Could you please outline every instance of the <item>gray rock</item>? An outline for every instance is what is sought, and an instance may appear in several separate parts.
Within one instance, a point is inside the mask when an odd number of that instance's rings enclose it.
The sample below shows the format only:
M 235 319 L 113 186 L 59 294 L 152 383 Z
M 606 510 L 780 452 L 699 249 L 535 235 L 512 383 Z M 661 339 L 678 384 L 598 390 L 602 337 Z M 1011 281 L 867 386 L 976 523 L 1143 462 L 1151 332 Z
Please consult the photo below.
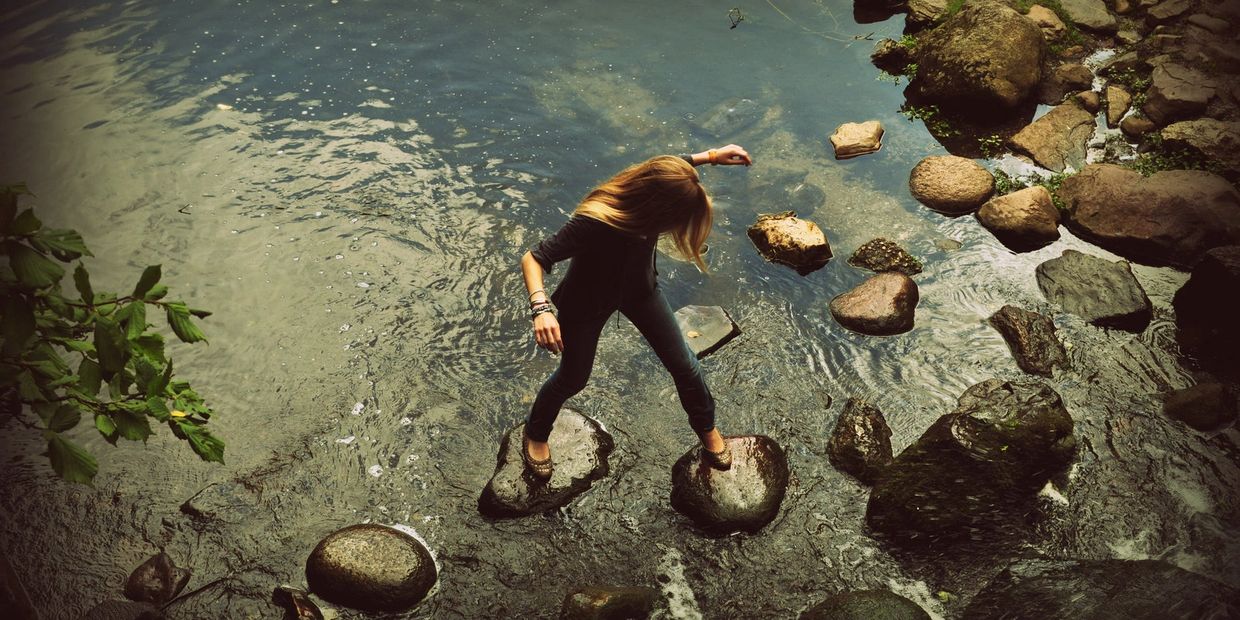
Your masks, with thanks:
M 1041 30 L 1023 15 L 999 3 L 967 3 L 960 11 L 920 39 L 918 46 L 918 69 L 909 86 L 909 95 L 925 102 L 968 111 L 991 110 L 997 112 L 1012 111 L 1028 100 L 1041 80 L 1041 69 L 1046 47 Z
M 495 472 L 480 496 L 479 509 L 482 514 L 495 518 L 522 517 L 560 508 L 591 487 L 594 481 L 605 477 L 609 470 L 608 458 L 614 447 L 614 441 L 598 422 L 571 409 L 563 409 L 556 420 L 549 441 L 554 467 L 553 476 L 547 481 L 538 480 L 527 473 L 521 456 L 524 422 L 507 432 L 500 446 Z
M 102 602 L 89 610 L 82 616 L 82 620 L 163 620 L 165 617 L 159 608 L 148 603 L 114 600 Z
M 1195 119 L 1170 124 L 1161 131 L 1164 146 L 1171 149 L 1182 149 L 1208 160 L 1216 161 L 1224 170 L 1224 175 L 1234 181 L 1240 178 L 1240 121 L 1222 121 L 1210 118 Z
M 872 490 L 866 512 L 867 523 L 873 532 L 903 542 L 931 542 L 961 538 L 1009 524 L 1014 514 L 1029 506 L 1042 486 L 1071 462 L 1076 451 L 1072 420 L 1058 394 L 1048 385 L 1035 380 L 1007 381 L 991 379 L 968 388 L 961 396 L 956 410 L 939 418 L 927 431 L 888 465 Z
M 126 598 L 134 601 L 151 603 L 158 606 L 172 600 L 185 586 L 191 575 L 189 571 L 176 566 L 168 555 L 161 551 L 136 568 L 128 577 L 123 592 Z
M 1052 201 L 1050 194 L 1044 187 L 1036 185 L 1014 192 L 993 198 L 984 204 L 976 214 L 978 221 L 1008 247 L 1019 252 L 1040 248 L 1059 239 L 1060 235 L 1058 228 L 1060 216 Z
M 886 590 L 868 590 L 837 593 L 799 615 L 799 620 L 929 620 L 930 616 L 921 608 L 910 600 Z
M 710 535 L 724 535 L 739 531 L 756 532 L 775 518 L 784 497 L 789 478 L 789 470 L 784 450 L 771 438 L 761 435 L 726 437 L 732 452 L 732 467 L 725 471 L 716 470 L 706 463 L 697 445 L 676 461 L 672 469 L 672 506 L 693 521 L 701 530 Z
M 847 402 L 837 421 L 827 446 L 829 461 L 838 469 L 853 476 L 866 484 L 873 484 L 882 470 L 892 460 L 891 431 L 879 409 L 862 399 L 853 396 Z
M 1129 169 L 1109 164 L 1090 164 L 1079 173 L 1064 180 L 1056 194 L 1064 203 L 1066 224 L 1079 235 L 1111 251 L 1130 259 L 1153 265 L 1169 265 L 1183 269 L 1192 268 L 1210 248 L 1240 243 L 1240 193 L 1222 177 L 1202 171 L 1170 170 L 1159 172 L 1147 178 Z
M 562 603 L 559 620 L 615 620 L 644 619 L 649 617 L 659 595 L 658 591 L 647 587 L 595 587 L 591 586 L 578 588 L 567 595 Z
M 910 172 L 909 185 L 912 196 L 931 209 L 950 215 L 961 215 L 973 212 L 983 204 L 994 192 L 994 177 L 990 172 L 972 160 L 952 155 L 924 157 Z
M 1095 325 L 1137 332 L 1143 331 L 1151 319 L 1152 306 L 1143 288 L 1132 273 L 1130 265 L 1125 261 L 1113 262 L 1073 250 L 1065 250 L 1060 257 L 1044 261 L 1035 270 L 1038 287 L 1049 301 L 1060 305 L 1066 312 L 1077 315 Z
M 1112 85 L 1108 85 L 1105 91 L 1106 97 L 1106 109 L 1107 127 L 1112 128 L 1119 126 L 1121 120 L 1131 104 L 1132 98 L 1130 94 L 1124 89 L 1120 87 Z
M 724 309 L 718 306 L 705 306 L 689 305 L 676 311 L 675 316 L 679 327 L 691 351 L 700 359 L 713 352 L 741 333 L 739 328 Z
M 876 336 L 896 335 L 911 330 L 915 322 L 915 311 L 919 298 L 918 288 L 911 278 L 901 273 L 887 272 L 875 275 L 853 289 L 836 297 L 830 302 L 829 311 L 841 326 L 862 334 Z
M 1162 561 L 1146 560 L 1070 560 L 1025 559 L 1014 562 L 992 580 L 970 603 L 963 613 L 964 620 L 983 620 L 1000 617 L 1011 620 L 1041 620 L 1049 618 L 1069 618 L 1085 620 L 1123 619 L 1164 619 L 1231 618 L 1240 617 L 1240 591 L 1202 575 L 1187 571 Z
M 878 272 L 894 271 L 911 276 L 921 272 L 923 267 L 921 262 L 912 256 L 897 244 L 884 238 L 876 238 L 867 242 L 855 250 L 848 260 L 850 265 Z
M 286 610 L 285 619 L 290 620 L 325 620 L 322 612 L 309 596 L 309 593 L 302 589 L 287 585 L 278 586 L 273 592 L 272 597 L 273 602 Z
M 1051 378 L 1053 367 L 1068 368 L 1069 362 L 1065 349 L 1056 336 L 1056 329 L 1050 318 L 1035 312 L 1027 311 L 1011 305 L 1005 305 L 989 318 L 988 322 L 1003 336 L 1019 367 L 1026 372 Z
M 1233 423 L 1237 418 L 1236 398 L 1224 384 L 1213 382 L 1208 382 L 1173 391 L 1165 396 L 1163 412 L 1168 416 L 1181 421 L 1199 431 L 1211 431 Z
M 1074 100 L 1055 107 L 1014 135 L 1010 141 L 1015 149 L 1030 156 L 1038 165 L 1056 172 L 1061 172 L 1069 167 L 1078 170 L 1084 167 L 1087 143 L 1095 128 L 1095 117 Z
M 1064 10 L 1071 21 L 1077 25 L 1090 30 L 1106 33 L 1112 33 L 1116 32 L 1118 25 L 1114 16 L 1110 14 L 1103 0 L 1060 0 L 1060 5 Z
M 361 524 L 344 528 L 328 535 L 312 551 L 306 563 L 306 576 L 309 587 L 315 594 L 332 603 L 370 612 L 393 612 L 406 610 L 421 602 L 437 581 L 437 569 L 429 550 L 413 536 L 394 528 L 375 524 Z
M 1163 0 L 1146 10 L 1147 22 L 1151 26 L 1168 22 L 1188 12 L 1196 4 L 1196 0 Z
M 1177 120 L 1197 116 L 1204 112 L 1217 87 L 1217 82 L 1198 70 L 1168 62 L 1154 67 L 1151 77 L 1151 85 L 1146 94 L 1146 100 L 1141 109 L 1144 114 L 1159 127 Z
M 1221 370 L 1240 375 L 1240 369 L 1235 362 L 1236 351 L 1240 349 L 1240 321 L 1237 310 L 1240 303 L 1237 293 L 1240 289 L 1240 244 L 1211 249 L 1193 269 L 1188 282 L 1175 294 L 1173 302 L 1181 347 L 1210 364 L 1217 364 Z
M 797 218 L 795 212 L 789 211 L 775 214 L 761 214 L 756 221 L 746 232 L 761 255 L 769 261 L 789 266 L 797 270 L 802 276 L 820 268 L 828 262 L 832 256 L 832 251 L 824 233 L 817 225 L 810 221 Z

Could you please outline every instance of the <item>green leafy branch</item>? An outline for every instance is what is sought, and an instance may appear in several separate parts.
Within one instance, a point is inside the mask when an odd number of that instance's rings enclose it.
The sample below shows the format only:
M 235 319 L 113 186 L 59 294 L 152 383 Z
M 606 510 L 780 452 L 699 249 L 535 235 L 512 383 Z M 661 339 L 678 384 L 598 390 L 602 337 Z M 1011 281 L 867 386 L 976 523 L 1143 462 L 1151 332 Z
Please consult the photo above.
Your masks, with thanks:
M 224 443 L 206 429 L 212 411 L 188 382 L 173 378 L 173 362 L 166 356 L 164 339 L 147 321 L 148 308 L 162 310 L 174 334 L 185 344 L 207 340 L 192 318 L 206 318 L 211 312 L 189 307 L 182 301 L 167 301 L 168 287 L 161 283 L 161 267 L 146 267 L 130 295 L 94 291 L 82 256 L 92 256 L 79 233 L 73 230 L 44 228 L 31 208 L 18 212 L 18 195 L 30 193 L 24 185 L 0 187 L 0 254 L 7 258 L 9 270 L 0 270 L 0 394 L 5 402 L 4 410 L 26 428 L 40 431 L 47 440 L 47 455 L 54 471 L 67 480 L 90 484 L 98 470 L 97 460 L 90 453 L 64 435 L 86 418 L 110 444 L 121 438 L 143 442 L 154 433 L 150 421 L 166 425 L 204 461 L 223 462 Z M 71 275 L 77 297 L 66 296 L 61 289 L 67 264 L 76 262 Z M 37 421 L 26 419 L 31 412 Z

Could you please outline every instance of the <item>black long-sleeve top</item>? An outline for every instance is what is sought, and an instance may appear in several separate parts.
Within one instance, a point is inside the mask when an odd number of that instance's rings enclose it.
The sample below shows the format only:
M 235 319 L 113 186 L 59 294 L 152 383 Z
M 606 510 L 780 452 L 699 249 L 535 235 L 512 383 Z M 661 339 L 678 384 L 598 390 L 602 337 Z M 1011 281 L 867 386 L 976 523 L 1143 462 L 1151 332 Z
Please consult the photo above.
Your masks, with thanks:
M 567 273 L 551 296 L 562 320 L 582 319 L 611 314 L 626 300 L 636 300 L 653 293 L 656 287 L 655 251 L 656 237 L 646 238 L 625 233 L 604 222 L 582 215 L 574 215 L 561 229 L 538 244 L 530 253 L 545 271 L 550 273 L 555 263 L 571 258 Z

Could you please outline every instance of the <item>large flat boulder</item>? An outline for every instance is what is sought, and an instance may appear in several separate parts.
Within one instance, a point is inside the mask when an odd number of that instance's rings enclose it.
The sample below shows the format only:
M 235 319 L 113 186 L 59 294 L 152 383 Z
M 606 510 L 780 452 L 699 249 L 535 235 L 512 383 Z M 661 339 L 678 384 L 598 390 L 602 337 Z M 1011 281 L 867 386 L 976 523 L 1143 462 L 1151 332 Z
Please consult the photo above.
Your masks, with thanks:
M 936 211 L 949 215 L 962 215 L 975 211 L 993 194 L 995 186 L 993 174 L 971 159 L 952 155 L 942 155 L 925 157 L 910 171 L 909 184 L 910 192 L 919 202 Z
M 1223 174 L 1234 181 L 1240 178 L 1240 121 L 1223 121 L 1211 118 L 1202 118 L 1186 121 L 1175 122 L 1162 129 L 1160 133 L 1165 147 L 1172 149 L 1182 149 L 1202 158 L 1216 162 L 1224 169 Z
M 792 267 L 803 276 L 824 266 L 832 256 L 832 251 L 824 232 L 813 222 L 797 218 L 794 211 L 771 214 L 761 214 L 753 225 L 747 231 L 748 236 L 763 257 L 770 261 Z
M 1008 247 L 1019 252 L 1029 251 L 1050 244 L 1060 238 L 1059 227 L 1060 216 L 1046 187 L 1036 185 L 988 200 L 976 214 L 978 221 Z
M 853 331 L 867 335 L 882 336 L 899 334 L 912 330 L 915 320 L 915 311 L 919 298 L 918 288 L 911 278 L 899 272 L 885 272 L 875 275 L 853 289 L 836 297 L 830 302 L 829 311 L 839 324 Z
M 1129 169 L 1110 164 L 1092 164 L 1064 181 L 1057 192 L 1065 207 L 1067 225 L 1079 235 L 1111 251 L 1141 263 L 1189 269 L 1212 247 L 1240 244 L 1240 193 L 1222 177 L 1202 171 L 1182 170 L 1161 171 L 1147 178 Z
M 395 528 L 374 524 L 361 524 L 344 528 L 328 535 L 313 550 L 306 562 L 307 583 L 315 594 L 329 602 L 365 611 L 380 612 L 396 612 L 405 610 L 419 603 L 437 582 L 437 568 L 429 551 L 417 538 Z
M 540 480 L 530 475 L 525 469 L 521 454 L 524 423 L 518 425 L 507 432 L 500 446 L 495 472 L 480 496 L 478 505 L 481 514 L 494 518 L 522 517 L 563 507 L 591 487 L 594 481 L 605 477 L 609 470 L 608 458 L 614 447 L 614 441 L 598 422 L 571 409 L 563 409 L 557 418 L 548 441 L 554 465 L 553 476 L 548 480 Z
M 1094 325 L 1140 332 L 1149 324 L 1152 314 L 1152 306 L 1143 288 L 1132 273 L 1130 265 L 1125 261 L 1112 261 L 1068 249 L 1060 257 L 1047 260 L 1038 266 L 1035 271 L 1038 286 L 1047 300 L 1060 306 L 1067 312 L 1079 316 Z
M 866 513 L 867 524 L 875 533 L 903 542 L 931 542 L 965 537 L 1010 523 L 1015 513 L 1027 508 L 1037 493 L 1051 477 L 1066 468 L 1076 454 L 1073 422 L 1058 394 L 1050 386 L 1035 380 L 1009 381 L 991 379 L 970 387 L 961 395 L 956 410 L 939 418 L 927 431 L 887 466 L 872 490 Z
M 1094 115 L 1085 109 L 1073 98 L 1066 103 L 1057 106 L 1016 133 L 1010 140 L 1011 145 L 1019 152 L 1029 155 L 1038 165 L 1056 172 L 1061 172 L 1070 167 L 1078 171 L 1085 164 L 1086 145 L 1095 128 Z
M 712 468 L 704 459 L 700 446 L 695 446 L 677 460 L 672 469 L 671 506 L 693 521 L 696 526 L 709 535 L 725 535 L 739 531 L 756 532 L 774 519 L 784 498 L 789 478 L 787 459 L 783 449 L 771 438 L 761 435 L 726 437 L 732 453 L 731 469 L 723 471 Z
M 837 421 L 828 443 L 827 450 L 830 462 L 838 469 L 853 476 L 866 484 L 873 484 L 884 467 L 892 461 L 891 431 L 881 411 L 864 399 L 852 397 L 847 402 Z
M 1104 33 L 1114 33 L 1118 28 L 1117 20 L 1108 10 L 1103 0 L 1059 0 L 1060 5 L 1072 23 L 1089 30 Z
M 708 306 L 690 305 L 681 308 L 675 312 L 676 321 L 691 351 L 700 359 L 713 352 L 741 333 L 740 329 L 725 310 L 718 306 Z
M 1146 100 L 1141 109 L 1144 114 L 1159 127 L 1175 121 L 1200 115 L 1206 108 L 1210 100 L 1215 94 L 1218 85 L 1216 81 L 1197 69 L 1173 63 L 1167 62 L 1156 65 L 1151 75 L 1151 84 L 1146 94 Z
M 1025 372 L 1050 377 L 1054 367 L 1067 368 L 1069 363 L 1065 348 L 1056 336 L 1056 329 L 1049 317 L 1010 305 L 1005 305 L 988 319 L 989 324 L 1003 336 L 1019 367 Z

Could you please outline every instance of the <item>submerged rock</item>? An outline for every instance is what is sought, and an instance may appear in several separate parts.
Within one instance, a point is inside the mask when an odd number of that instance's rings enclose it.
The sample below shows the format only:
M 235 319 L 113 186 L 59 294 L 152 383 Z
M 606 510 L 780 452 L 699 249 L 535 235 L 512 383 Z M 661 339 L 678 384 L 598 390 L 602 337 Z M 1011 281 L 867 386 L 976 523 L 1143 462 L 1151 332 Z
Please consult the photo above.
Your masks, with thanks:
M 1078 170 L 1085 164 L 1086 146 L 1095 128 L 1094 115 L 1082 107 L 1079 102 L 1074 99 L 1057 106 L 1015 134 L 1009 141 L 1015 149 L 1030 156 L 1038 165 L 1056 172 L 1061 172 L 1070 167 Z
M 609 470 L 608 458 L 614 447 L 614 441 L 598 422 L 571 409 L 563 409 L 557 418 L 549 439 L 550 448 L 555 470 L 549 480 L 538 480 L 526 472 L 521 454 L 524 422 L 509 430 L 501 443 L 495 472 L 479 498 L 479 509 L 482 514 L 494 518 L 521 517 L 553 510 L 566 505 L 591 487 L 594 481 L 605 477 Z
M 276 587 L 272 594 L 272 601 L 286 610 L 285 618 L 291 620 L 325 620 L 320 608 L 309 598 L 309 593 L 302 589 L 287 585 Z
M 1054 206 L 1049 192 L 1042 186 L 1036 185 L 994 198 L 986 202 L 976 214 L 978 221 L 1006 246 L 1018 252 L 1028 251 L 1042 247 L 1059 239 L 1059 211 Z
M 884 130 L 880 122 L 876 120 L 871 120 L 860 123 L 844 123 L 837 127 L 830 139 L 837 160 L 851 158 L 878 151 L 881 147 Z
M 1040 29 L 1018 12 L 999 3 L 966 3 L 960 11 L 920 39 L 918 45 L 918 69 L 909 86 L 908 94 L 915 99 L 953 109 L 1001 112 L 1013 110 L 1030 98 L 1041 79 L 1041 72 L 1046 46 Z
M 413 536 L 394 528 L 375 524 L 360 524 L 337 530 L 320 541 L 307 559 L 306 576 L 310 589 L 316 594 L 329 602 L 365 611 L 380 612 L 402 611 L 420 603 L 437 581 L 437 569 L 429 550 Z
M 830 302 L 829 309 L 836 321 L 844 327 L 863 334 L 880 336 L 900 334 L 912 330 L 915 320 L 915 311 L 919 298 L 918 286 L 905 274 L 893 272 L 886 272 L 875 275 L 853 289 L 836 297 Z
M 749 227 L 747 234 L 762 256 L 769 261 L 789 266 L 797 270 L 802 276 L 820 268 L 828 262 L 832 256 L 832 251 L 824 233 L 817 225 L 810 221 L 797 218 L 793 210 L 780 213 L 760 215 L 755 223 Z
M 886 590 L 869 590 L 844 592 L 832 596 L 805 611 L 799 616 L 799 620 L 930 620 L 930 616 L 920 607 L 908 599 Z
M 151 603 L 155 605 L 161 605 L 173 599 L 185 586 L 191 575 L 189 571 L 176 566 L 168 555 L 161 551 L 136 568 L 129 576 L 125 584 L 124 591 L 125 597 L 134 601 Z
M 1191 268 L 1210 248 L 1240 243 L 1240 193 L 1220 176 L 1196 170 L 1166 170 L 1145 178 L 1133 170 L 1110 164 L 1090 164 L 1079 173 L 1064 180 L 1056 194 L 1065 204 L 1066 222 L 1073 231 L 1104 248 L 1130 259 L 1153 265 L 1169 265 L 1183 269 Z
M 560 620 L 624 620 L 649 618 L 659 594 L 656 590 L 646 587 L 597 587 L 589 586 L 578 588 L 568 594 L 564 599 L 559 616 Z
M 987 321 L 1003 336 L 1019 367 L 1025 372 L 1050 377 L 1054 367 L 1068 368 L 1069 362 L 1065 349 L 1056 336 L 1054 323 L 1046 316 L 1006 304 Z
M 1236 351 L 1240 349 L 1240 321 L 1237 317 L 1236 291 L 1240 291 L 1240 246 L 1234 245 L 1211 249 L 1193 269 L 1189 280 L 1175 295 L 1173 299 L 1178 330 L 1178 338 L 1183 348 L 1194 353 L 1212 366 L 1218 361 L 1222 370 L 1240 374 L 1240 366 L 1235 363 Z
M 873 484 L 882 469 L 892 461 L 891 431 L 879 409 L 860 398 L 854 397 L 848 400 L 837 421 L 827 446 L 828 459 L 836 468 L 855 477 L 866 484 Z
M 700 446 L 695 446 L 677 460 L 672 469 L 671 505 L 709 535 L 724 535 L 739 531 L 756 532 L 774 519 L 784 498 L 789 478 L 789 470 L 784 450 L 771 438 L 761 435 L 726 437 L 732 452 L 732 467 L 725 471 L 713 469 L 700 453 Z
M 159 608 L 149 603 L 115 600 L 101 602 L 90 609 L 82 616 L 82 620 L 162 620 L 166 617 Z
M 866 513 L 867 524 L 877 533 L 899 540 L 928 542 L 967 536 L 976 531 L 992 529 L 1008 521 L 1013 513 L 1029 507 L 1037 491 L 1054 475 L 1065 468 L 1074 457 L 1073 422 L 1060 397 L 1050 386 L 1035 380 L 1007 381 L 991 379 L 970 387 L 961 395 L 957 409 L 939 418 L 927 431 L 888 465 L 872 490 Z
M 674 313 L 677 323 L 691 351 L 700 359 L 713 352 L 741 333 L 739 328 L 724 309 L 718 306 L 705 306 L 689 305 L 681 308 Z
M 733 136 L 754 124 L 762 118 L 765 112 L 765 108 L 752 99 L 739 97 L 726 100 L 707 111 L 700 119 L 698 126 L 705 133 L 716 138 L 722 138 L 728 136 Z
M 1206 382 L 1172 392 L 1166 395 L 1163 406 L 1163 412 L 1170 417 L 1181 421 L 1199 431 L 1211 431 L 1234 422 L 1237 416 L 1237 407 L 1236 398 L 1225 385 L 1214 382 Z
M 1120 87 L 1112 85 L 1108 85 L 1105 90 L 1106 104 L 1106 111 L 1107 127 L 1112 128 L 1119 126 L 1131 103 L 1132 97 L 1126 90 Z
M 1062 307 L 1066 312 L 1077 315 L 1094 325 L 1137 332 L 1144 330 L 1151 320 L 1152 306 L 1143 288 L 1132 273 L 1130 265 L 1125 261 L 1110 261 L 1070 249 L 1064 251 L 1060 257 L 1047 260 L 1035 269 L 1037 285 L 1047 300 Z
M 922 263 L 912 256 L 897 244 L 884 238 L 876 238 L 867 242 L 855 250 L 848 260 L 850 265 L 878 272 L 894 271 L 911 276 L 922 272 Z
M 933 210 L 950 215 L 962 215 L 975 211 L 993 194 L 995 186 L 994 177 L 990 172 L 972 160 L 952 155 L 924 157 L 910 172 L 909 185 L 911 194 L 920 202 Z
M 1013 563 L 995 577 L 970 603 L 963 615 L 964 620 L 981 620 L 1000 617 L 1012 620 L 1041 620 L 1049 618 L 1102 619 L 1229 618 L 1240 617 L 1240 591 L 1202 575 L 1187 571 L 1162 561 L 1146 560 L 1070 560 L 1024 559 Z

